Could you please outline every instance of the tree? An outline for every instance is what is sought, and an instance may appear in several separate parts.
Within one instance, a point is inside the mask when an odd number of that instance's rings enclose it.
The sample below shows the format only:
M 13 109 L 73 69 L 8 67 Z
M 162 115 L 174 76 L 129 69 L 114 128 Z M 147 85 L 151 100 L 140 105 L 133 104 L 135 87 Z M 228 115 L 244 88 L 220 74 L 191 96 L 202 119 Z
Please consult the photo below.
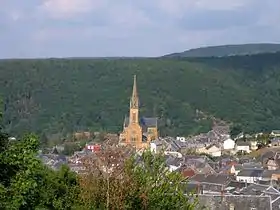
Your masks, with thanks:
M 0 209 L 37 209 L 35 208 L 44 209 L 69 209 L 78 199 L 78 187 L 76 175 L 74 173 L 70 172 L 68 168 L 62 167 L 60 171 L 56 172 L 44 166 L 40 160 L 36 157 L 39 146 L 38 138 L 34 135 L 27 135 L 18 141 L 12 142 L 7 141 L 8 138 L 0 132 L 1 140 L 1 144 L 4 142 L 9 142 L 4 145 L 5 149 L 0 151 L 0 165 L 1 169 L 0 178 Z
M 90 159 L 85 160 L 85 165 L 87 169 L 87 174 L 82 176 L 81 181 L 81 199 L 86 209 L 193 209 L 195 204 L 193 197 L 184 195 L 183 184 L 182 185 L 183 178 L 178 172 L 168 172 L 162 155 L 154 155 L 149 152 L 145 152 L 141 155 L 133 155 L 132 149 L 128 149 L 113 147 L 109 148 L 107 147 L 105 152 L 98 153 Z
M 47 133 L 44 133 L 41 135 L 40 142 L 41 149 L 44 149 L 48 146 L 49 140 L 46 134 Z
M 169 172 L 165 164 L 163 155 L 155 155 L 150 152 L 144 152 L 141 157 L 142 160 L 140 165 L 136 164 L 136 159 L 132 159 L 127 170 L 131 170 L 134 182 L 136 182 L 137 189 L 134 193 L 134 199 L 131 203 L 132 207 L 138 209 L 193 209 L 196 203 L 193 199 L 185 195 L 184 192 L 183 178 L 180 173 L 174 172 Z
M 242 126 L 239 124 L 235 124 L 231 126 L 230 130 L 230 134 L 231 138 L 233 138 L 237 137 L 237 135 L 241 133 L 243 130 L 242 131 Z

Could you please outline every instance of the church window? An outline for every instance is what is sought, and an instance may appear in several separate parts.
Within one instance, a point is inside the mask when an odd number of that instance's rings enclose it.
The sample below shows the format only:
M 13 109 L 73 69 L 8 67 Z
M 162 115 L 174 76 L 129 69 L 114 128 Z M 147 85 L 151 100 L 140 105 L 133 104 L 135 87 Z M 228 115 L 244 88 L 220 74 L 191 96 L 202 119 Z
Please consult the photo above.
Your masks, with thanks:
M 136 142 L 136 133 L 134 129 L 131 134 L 132 134 L 131 137 L 131 142 Z
M 153 133 L 153 129 L 152 128 L 148 128 L 148 134 L 152 134 Z
M 136 113 L 132 113 L 132 122 L 136 122 Z

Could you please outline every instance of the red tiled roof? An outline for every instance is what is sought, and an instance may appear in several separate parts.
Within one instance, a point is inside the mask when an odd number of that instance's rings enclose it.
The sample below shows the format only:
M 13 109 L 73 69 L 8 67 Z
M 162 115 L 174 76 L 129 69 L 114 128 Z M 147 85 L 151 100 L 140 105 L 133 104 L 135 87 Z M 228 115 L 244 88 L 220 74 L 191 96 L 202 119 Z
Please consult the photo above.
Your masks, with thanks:
M 182 175 L 187 178 L 190 177 L 194 176 L 195 175 L 195 171 L 191 169 L 186 169 L 182 171 Z

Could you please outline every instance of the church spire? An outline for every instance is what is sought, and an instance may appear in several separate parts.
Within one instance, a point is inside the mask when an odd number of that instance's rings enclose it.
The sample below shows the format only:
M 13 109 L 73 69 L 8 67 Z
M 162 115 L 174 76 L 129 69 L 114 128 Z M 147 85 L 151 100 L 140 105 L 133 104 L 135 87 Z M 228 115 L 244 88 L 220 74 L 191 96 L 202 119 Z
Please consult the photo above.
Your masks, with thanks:
M 138 93 L 137 92 L 136 76 L 137 75 L 134 75 L 134 79 L 133 90 L 131 99 L 130 104 L 130 108 L 138 109 L 139 105 Z

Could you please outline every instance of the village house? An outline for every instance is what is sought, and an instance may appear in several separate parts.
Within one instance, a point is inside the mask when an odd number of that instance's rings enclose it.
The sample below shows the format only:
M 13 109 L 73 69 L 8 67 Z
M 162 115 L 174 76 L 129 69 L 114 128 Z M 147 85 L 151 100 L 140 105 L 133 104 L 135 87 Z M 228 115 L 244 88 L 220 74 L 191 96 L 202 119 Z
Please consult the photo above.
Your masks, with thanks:
M 223 149 L 226 150 L 233 150 L 235 147 L 235 141 L 230 138 L 226 139 L 223 143 Z
M 250 169 L 244 169 L 239 172 L 236 176 L 236 180 L 240 182 L 251 183 L 257 183 L 261 178 L 261 176 L 264 170 L 259 168 L 254 168 Z
M 237 152 L 241 152 L 250 153 L 251 152 L 250 147 L 250 143 L 248 142 L 241 141 L 237 141 L 236 144 L 236 150 Z
M 278 137 L 274 137 L 271 141 L 271 146 L 274 147 L 279 147 L 280 145 L 280 138 Z
M 102 151 L 101 150 L 101 145 L 100 144 L 92 143 L 88 143 L 90 144 L 86 144 L 85 148 L 90 151 L 95 153 L 96 152 Z
M 270 134 L 271 137 L 280 137 L 280 130 L 272 130 L 272 132 Z
M 274 159 L 269 159 L 266 164 L 266 165 L 269 171 L 270 170 L 277 170 L 279 167 L 278 162 Z
M 206 147 L 200 148 L 196 151 L 199 153 L 204 153 L 214 157 L 220 157 L 222 153 L 222 151 L 220 147 L 214 144 L 208 146 Z
M 155 140 L 151 142 L 150 143 L 150 151 L 154 153 L 159 153 L 163 152 L 166 146 L 166 142 L 163 140 L 158 139 L 156 140 Z
M 219 210 L 227 210 L 225 209 L 232 210 L 273 210 L 271 206 L 271 198 L 270 196 L 266 196 L 238 195 L 225 195 L 221 194 L 215 195 L 204 194 L 202 195 L 198 195 L 198 206 L 194 209 L 198 209 Z

